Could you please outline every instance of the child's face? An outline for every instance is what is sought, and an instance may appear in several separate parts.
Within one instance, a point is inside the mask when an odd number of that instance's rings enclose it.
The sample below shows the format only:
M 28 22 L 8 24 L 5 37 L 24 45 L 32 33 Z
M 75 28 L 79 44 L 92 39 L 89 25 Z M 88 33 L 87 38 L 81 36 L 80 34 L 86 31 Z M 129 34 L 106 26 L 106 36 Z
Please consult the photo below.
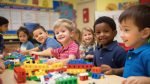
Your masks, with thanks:
M 84 30 L 82 36 L 82 41 L 86 43 L 86 44 L 90 44 L 93 40 L 93 38 L 94 38 L 92 33 L 86 30 Z
M 60 26 L 60 27 L 54 30 L 57 40 L 63 45 L 67 44 L 69 40 L 70 42 L 72 34 L 67 28 L 63 27 L 65 26 Z
M 121 35 L 121 37 L 126 46 L 136 48 L 140 46 L 141 44 L 142 46 L 142 39 L 143 41 L 142 36 L 142 31 L 139 31 L 138 27 L 134 24 L 133 20 L 128 19 L 123 21 L 122 21 L 120 25 Z
M 0 28 L 0 32 L 6 32 L 8 29 L 8 24 L 3 24 L 5 25 L 0 26 L 1 30 Z
M 22 31 L 18 33 L 20 34 L 18 35 L 20 42 L 24 43 L 28 41 L 28 37 L 27 34 Z
M 104 23 L 99 23 L 101 24 L 97 24 L 95 27 L 95 32 L 96 38 L 99 44 L 101 44 L 103 46 L 107 46 L 107 44 L 111 43 L 113 40 L 116 34 L 116 31 L 113 31 L 112 29 L 108 24 Z
M 48 33 L 42 30 L 42 29 L 38 29 L 34 31 L 33 34 L 34 39 L 43 44 L 44 44 L 44 43 L 48 37 Z

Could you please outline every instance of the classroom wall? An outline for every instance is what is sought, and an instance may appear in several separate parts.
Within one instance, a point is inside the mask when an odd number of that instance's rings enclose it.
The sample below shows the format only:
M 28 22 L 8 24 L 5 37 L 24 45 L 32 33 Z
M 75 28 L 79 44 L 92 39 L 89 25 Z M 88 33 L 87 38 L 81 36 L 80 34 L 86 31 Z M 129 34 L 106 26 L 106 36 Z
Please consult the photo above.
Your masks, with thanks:
M 115 6 L 118 7 L 118 3 L 131 2 L 139 2 L 139 0 L 112 0 L 114 1 L 110 0 L 96 0 L 96 9 L 95 7 L 96 11 L 107 11 L 107 7 L 108 5 L 112 6 L 112 9 L 114 7 L 115 8 Z M 117 8 L 115 9 L 117 10 L 119 9 Z
M 87 2 L 79 3 L 77 3 L 77 10 L 76 8 L 77 12 L 77 19 L 76 17 L 77 29 L 78 27 L 81 31 L 83 27 L 88 26 L 92 28 L 93 28 L 94 19 L 95 15 L 94 16 L 95 12 L 95 0 L 88 0 Z M 84 8 L 88 8 L 89 12 L 88 18 L 89 16 L 89 22 L 85 23 L 83 20 L 83 10 Z

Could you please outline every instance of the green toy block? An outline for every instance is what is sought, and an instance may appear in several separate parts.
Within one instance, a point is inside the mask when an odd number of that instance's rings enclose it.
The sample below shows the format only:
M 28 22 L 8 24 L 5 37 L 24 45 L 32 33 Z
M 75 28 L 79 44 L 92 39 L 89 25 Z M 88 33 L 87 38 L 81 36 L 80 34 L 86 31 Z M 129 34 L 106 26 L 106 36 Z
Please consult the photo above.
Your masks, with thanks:
M 37 76 L 31 76 L 30 79 L 36 81 L 40 81 L 39 77 L 38 79 Z

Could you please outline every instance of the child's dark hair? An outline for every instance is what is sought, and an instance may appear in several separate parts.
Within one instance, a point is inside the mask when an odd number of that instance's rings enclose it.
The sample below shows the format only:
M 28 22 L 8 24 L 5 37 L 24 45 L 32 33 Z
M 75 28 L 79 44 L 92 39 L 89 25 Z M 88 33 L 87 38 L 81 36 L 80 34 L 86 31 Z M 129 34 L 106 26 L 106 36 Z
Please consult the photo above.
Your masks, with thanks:
M 133 20 L 135 25 L 140 29 L 138 30 L 141 30 L 147 27 L 149 27 L 150 29 L 150 21 L 149 23 L 150 19 L 150 6 L 146 5 L 136 5 L 131 7 L 130 7 L 127 9 L 120 15 L 119 20 L 120 24 L 123 20 L 124 21 L 128 19 L 132 19 Z
M 33 36 L 33 32 L 38 29 L 42 29 L 44 32 L 48 32 L 47 31 L 43 26 L 39 25 L 37 25 L 37 26 L 33 28 L 32 34 Z
M 8 19 L 7 19 L 4 17 L 0 16 L 0 26 L 5 25 L 3 24 L 8 24 L 9 23 Z
M 111 28 L 113 29 L 111 30 L 116 30 L 116 25 L 113 19 L 109 17 L 105 16 L 101 16 L 103 17 L 99 17 L 95 22 L 93 27 L 94 29 L 94 33 L 95 31 L 95 27 L 97 24 L 104 23 L 108 24 L 110 27 Z
M 19 38 L 19 33 L 22 32 L 23 32 L 28 36 L 28 40 L 32 38 L 31 37 L 28 29 L 24 27 L 21 26 L 17 31 L 17 35 Z

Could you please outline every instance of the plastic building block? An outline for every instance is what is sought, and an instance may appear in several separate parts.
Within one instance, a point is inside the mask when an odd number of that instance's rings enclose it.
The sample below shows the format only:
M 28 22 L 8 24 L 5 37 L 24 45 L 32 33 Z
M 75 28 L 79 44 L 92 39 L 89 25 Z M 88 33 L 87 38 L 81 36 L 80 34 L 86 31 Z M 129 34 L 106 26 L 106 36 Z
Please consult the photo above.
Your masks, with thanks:
M 26 81 L 26 73 L 24 69 L 20 67 L 15 67 L 14 70 L 14 76 L 18 84 L 19 83 L 25 83 Z
M 101 73 L 101 68 L 99 67 L 92 67 L 91 72 L 94 73 Z
M 77 75 L 77 74 L 86 72 L 86 69 L 67 69 L 67 71 L 66 72 L 70 74 Z
M 79 76 L 80 80 L 83 81 L 88 80 L 88 73 L 80 73 Z
M 78 84 L 77 79 L 76 77 L 72 76 L 71 77 L 65 78 L 60 78 L 56 80 L 56 84 Z

